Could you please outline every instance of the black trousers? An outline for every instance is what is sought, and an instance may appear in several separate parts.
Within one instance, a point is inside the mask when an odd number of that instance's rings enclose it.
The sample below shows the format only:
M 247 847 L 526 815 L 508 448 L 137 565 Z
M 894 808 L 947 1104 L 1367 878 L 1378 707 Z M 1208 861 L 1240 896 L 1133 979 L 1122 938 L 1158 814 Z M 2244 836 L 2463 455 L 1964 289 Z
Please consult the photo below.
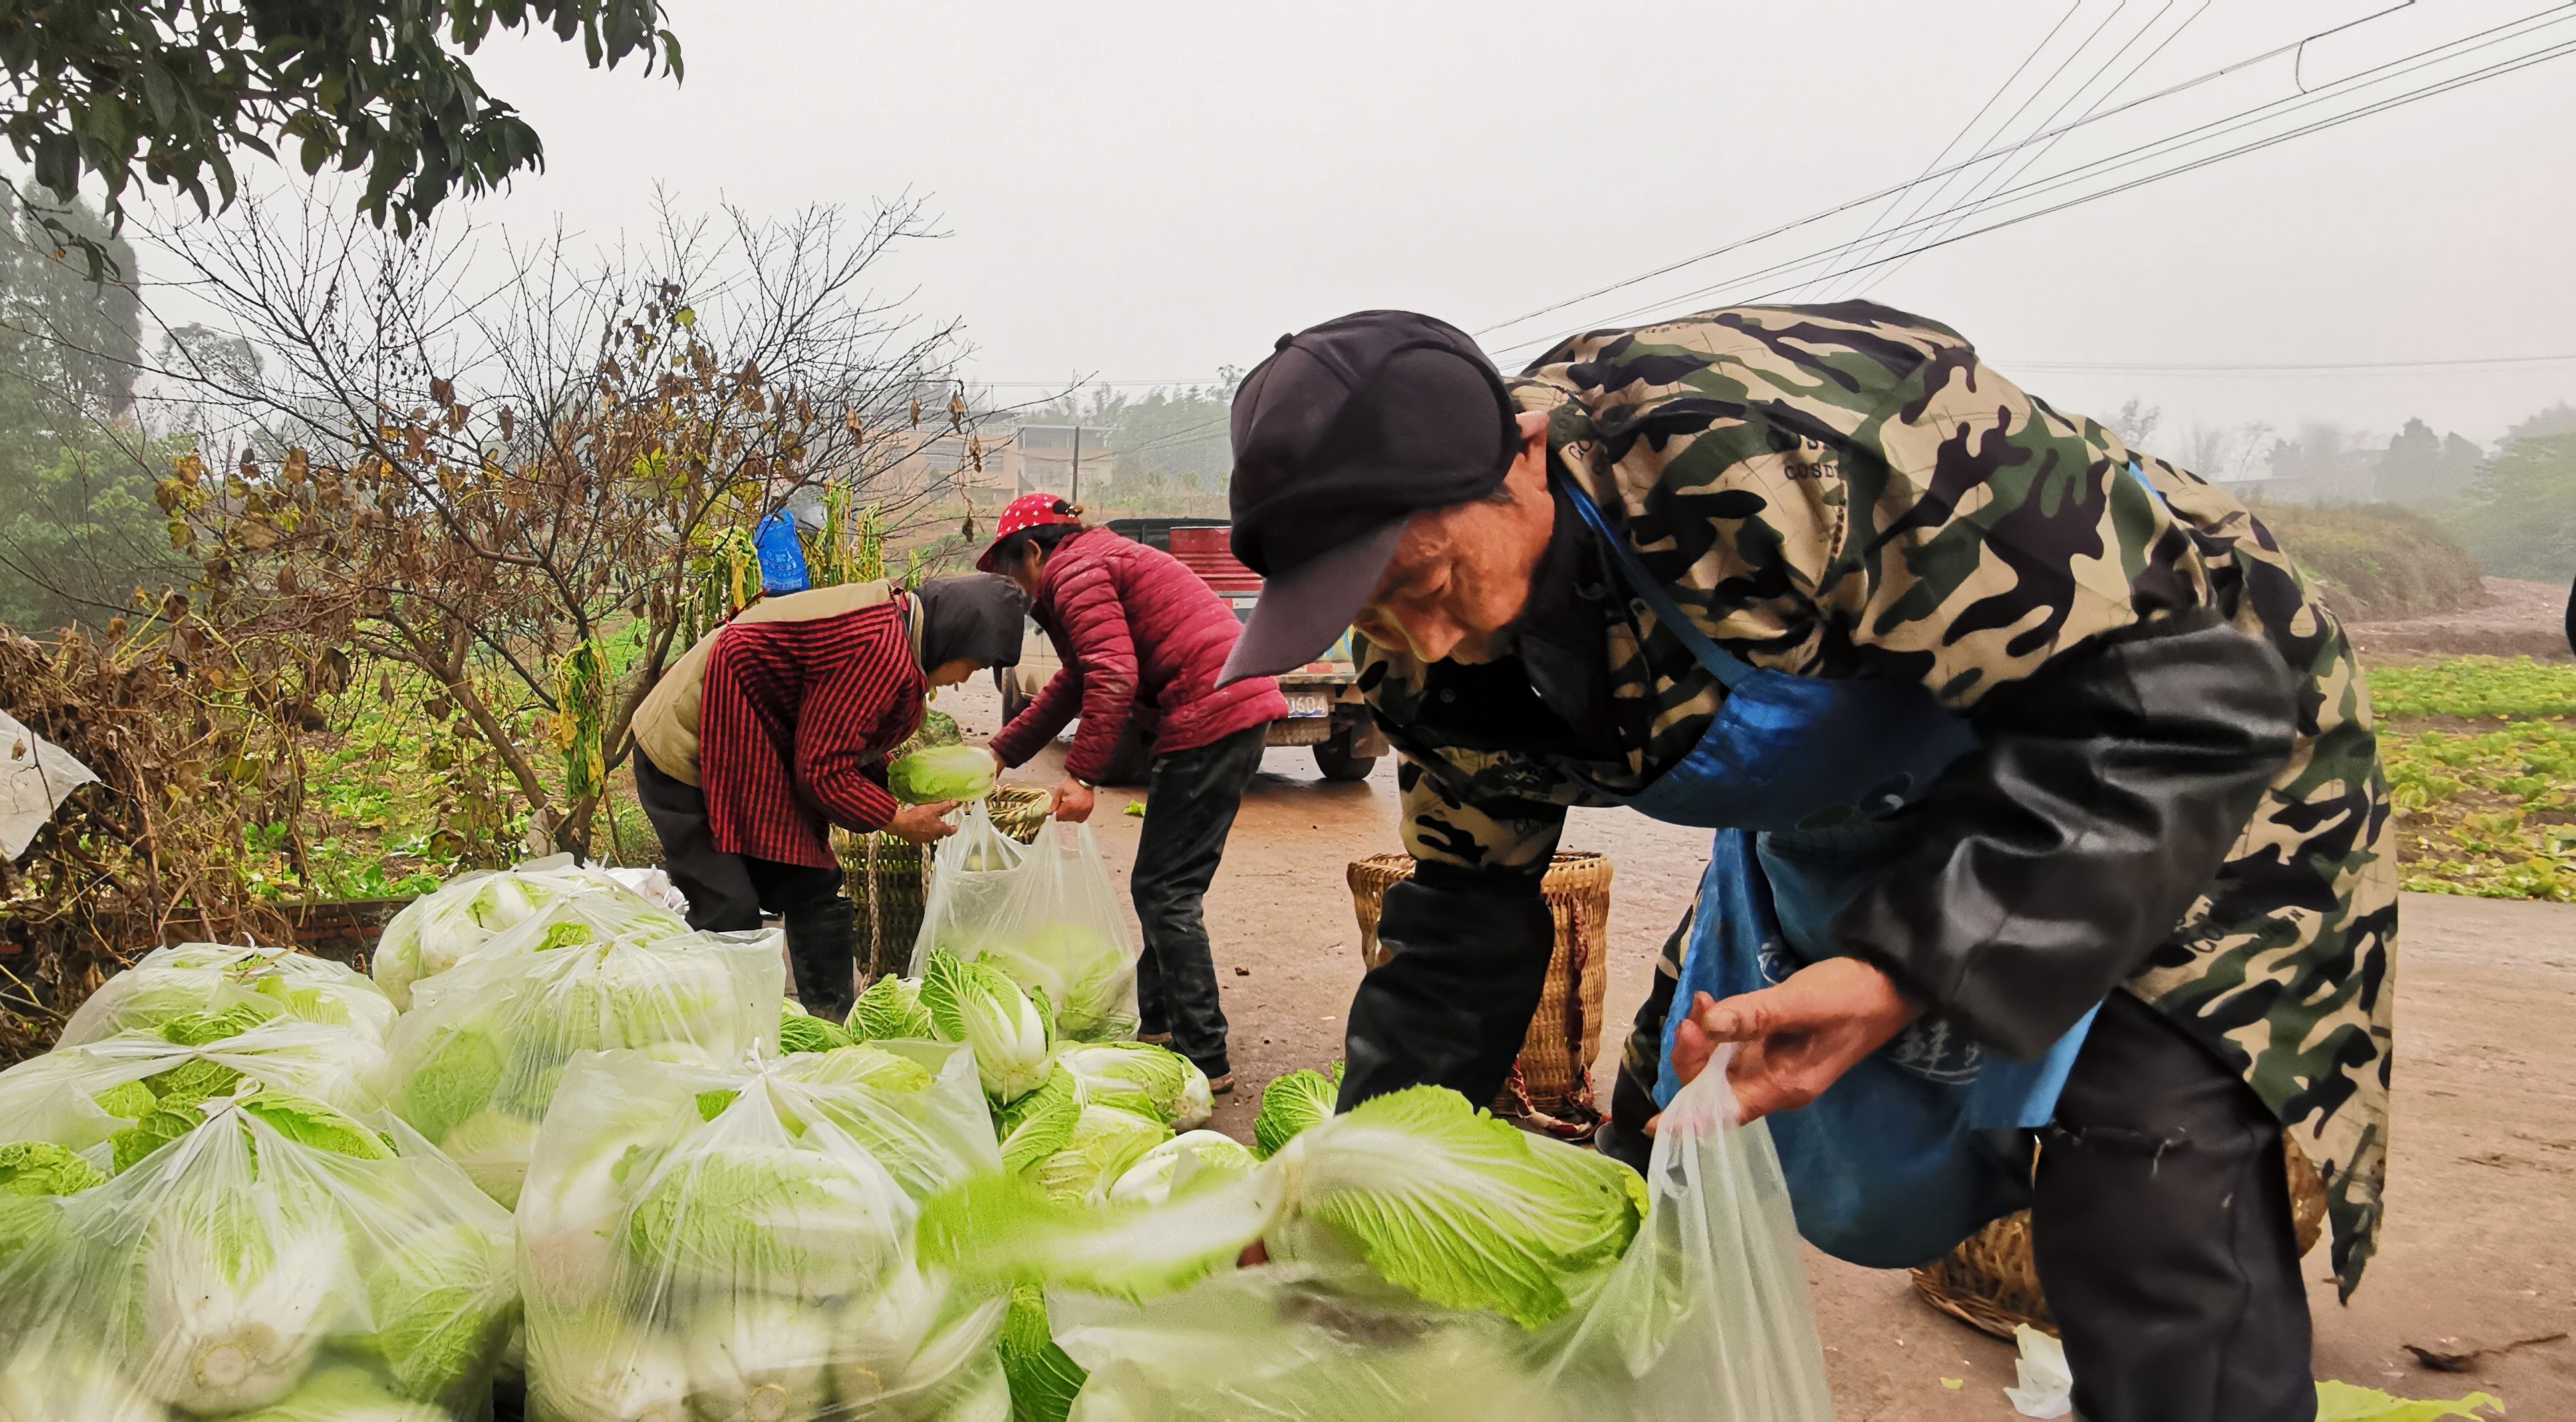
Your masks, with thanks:
M 1203 899 L 1217 869 L 1244 790 L 1260 766 L 1267 727 L 1254 726 L 1207 745 L 1154 757 L 1148 783 L 1148 807 L 1131 874 L 1131 896 L 1142 926 L 1143 949 L 1137 971 L 1141 1030 L 1147 1034 L 1171 1033 L 1174 1047 L 1213 1079 L 1228 1072 L 1227 1029 L 1203 915 Z
M 2075 1411 L 2086 1422 L 2311 1422 L 2314 1416 L 2309 1313 L 2295 1248 L 2280 1125 L 2239 1074 L 2155 1009 L 2122 990 L 2113 992 L 2097 1017 L 2059 1099 L 2054 1126 L 2041 1133 L 2032 1204 L 2034 1261 L 2073 1371 Z M 1655 1108 L 1633 1062 L 1625 1064 L 1598 1148 L 1643 1170 L 1651 1143 L 1640 1127 Z M 1656 985 L 1669 998 L 1670 978 Z
M 2279 1121 L 2234 1070 L 2162 1014 L 2126 992 L 2113 992 L 2097 1018 L 2057 1105 L 2056 1124 L 2042 1134 L 2032 1218 L 2034 1264 L 2067 1348 L 2078 1415 L 2096 1422 L 2312 1422 L 2311 1319 L 2297 1255 Z
M 708 931 L 746 931 L 761 928 L 765 910 L 782 918 L 798 1000 L 810 1011 L 839 1020 L 854 997 L 855 906 L 843 895 L 844 877 L 839 869 L 788 864 L 725 852 L 713 846 L 703 791 L 667 774 L 639 751 L 634 760 L 638 799 L 662 844 L 665 870 L 690 903 L 687 920 L 692 928 Z

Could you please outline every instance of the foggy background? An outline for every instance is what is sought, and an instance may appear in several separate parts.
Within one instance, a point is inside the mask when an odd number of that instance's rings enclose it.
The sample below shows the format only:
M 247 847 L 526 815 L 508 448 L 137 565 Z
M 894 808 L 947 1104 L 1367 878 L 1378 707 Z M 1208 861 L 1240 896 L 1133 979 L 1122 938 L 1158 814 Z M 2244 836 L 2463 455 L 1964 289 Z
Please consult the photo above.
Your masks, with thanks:
M 1866 296 L 1955 325 L 2000 369 L 2058 404 L 2107 417 L 2142 396 L 2178 458 L 2190 431 L 2330 422 L 2386 442 L 2411 416 L 2482 445 L 2576 390 L 2576 292 L 2566 280 L 2576 65 L 2542 63 L 1828 283 L 1723 279 L 1857 237 L 1878 206 L 1509 327 L 1497 322 L 1917 177 L 1982 109 L 1981 136 L 2011 139 L 2119 105 L 2342 24 L 2367 22 L 2061 137 L 2011 179 L 2027 183 L 2530 16 L 2546 27 L 2236 135 L 2254 139 L 2576 37 L 2572 8 L 2457 0 L 2387 3 L 1625 4 L 886 5 L 679 2 L 686 82 L 578 71 L 550 40 L 508 42 L 480 62 L 493 91 L 519 104 L 546 139 L 550 167 L 480 212 L 511 227 L 564 224 L 607 241 L 642 222 L 658 186 L 689 203 L 737 202 L 763 212 L 910 192 L 928 196 L 948 235 L 892 265 L 923 311 L 964 318 L 972 378 L 1030 397 L 1049 384 L 1203 382 L 1260 359 L 1278 333 L 1369 305 L 1414 307 L 1466 325 L 1509 367 L 1573 328 L 1757 297 Z M 1989 168 L 1960 176 L 1934 210 L 2003 181 Z M 2391 369 L 2228 368 L 2408 363 Z

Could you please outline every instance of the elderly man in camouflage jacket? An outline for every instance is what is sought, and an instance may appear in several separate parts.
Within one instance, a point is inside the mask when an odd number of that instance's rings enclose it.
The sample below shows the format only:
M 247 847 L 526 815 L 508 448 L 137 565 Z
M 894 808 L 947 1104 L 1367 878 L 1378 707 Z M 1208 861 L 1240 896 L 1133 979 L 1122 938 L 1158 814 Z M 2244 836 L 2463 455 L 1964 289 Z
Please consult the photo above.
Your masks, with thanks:
M 1619 805 L 1719 831 L 1695 911 L 1674 934 L 1626 1052 L 1602 1148 L 1643 1165 L 1658 1105 L 1729 1042 L 1728 1080 L 1747 1116 L 1771 1115 L 1803 1231 L 1827 1249 L 1873 1264 L 1915 1263 L 2010 1207 L 2032 1208 L 2035 1258 L 2077 1376 L 2077 1410 L 2095 1422 L 2309 1419 L 2309 1317 L 2285 1194 L 2285 1131 L 2327 1189 L 2335 1269 L 2348 1292 L 2373 1247 L 2384 1168 L 2396 893 L 2387 799 L 2364 685 L 2345 636 L 2259 522 L 2216 487 L 2014 387 L 1947 327 L 1865 303 L 1733 309 L 1574 338 L 1507 383 L 1459 330 L 1411 312 L 1362 312 L 1283 339 L 1235 400 L 1234 550 L 1269 579 L 1228 674 L 1271 673 L 1306 661 L 1354 623 L 1372 709 L 1401 752 L 1402 833 L 1418 873 L 1386 896 L 1380 935 L 1394 955 L 1365 979 L 1349 1014 L 1344 1104 L 1425 1080 L 1491 1099 L 1537 1003 L 1551 944 L 1538 884 L 1570 805 Z

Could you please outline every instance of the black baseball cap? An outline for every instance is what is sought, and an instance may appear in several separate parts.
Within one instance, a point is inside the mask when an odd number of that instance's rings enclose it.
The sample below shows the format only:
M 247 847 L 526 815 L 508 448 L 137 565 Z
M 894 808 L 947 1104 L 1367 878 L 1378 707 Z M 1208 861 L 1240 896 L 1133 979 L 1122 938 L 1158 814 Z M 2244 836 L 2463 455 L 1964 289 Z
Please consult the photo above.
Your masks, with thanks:
M 1231 549 L 1266 582 L 1219 682 L 1303 667 L 1330 648 L 1366 603 L 1413 513 L 1482 499 L 1500 485 L 1520 445 L 1515 408 L 1496 369 L 1464 331 L 1412 311 L 1357 312 L 1278 339 L 1273 353 L 1244 378 L 1232 404 Z

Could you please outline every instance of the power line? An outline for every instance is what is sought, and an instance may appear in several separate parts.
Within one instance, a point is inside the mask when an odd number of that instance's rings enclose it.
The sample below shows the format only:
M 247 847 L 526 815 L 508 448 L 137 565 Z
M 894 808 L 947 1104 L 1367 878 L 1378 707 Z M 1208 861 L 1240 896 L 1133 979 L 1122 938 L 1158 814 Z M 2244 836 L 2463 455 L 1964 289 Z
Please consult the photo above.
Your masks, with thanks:
M 2210 0 L 2202 0 L 2202 4 L 2144 55 L 2085 108 L 2084 115 L 2089 117 L 2168 47 L 2203 14 L 2210 8 Z M 2055 147 L 2061 139 L 2050 139 L 2034 148 L 2007 172 L 2002 164 L 1998 164 L 1993 174 L 1993 188 L 1998 190 L 2007 187 Z M 2088 87 L 2114 64 L 2132 46 L 2152 32 L 2154 27 L 2172 7 L 2170 3 L 2113 54 L 2083 87 Z M 1851 296 L 1862 296 L 1901 270 L 1910 261 L 1910 257 L 1864 278 L 1848 290 Z M 2069 97 L 2069 103 L 2083 91 L 2080 87 L 2076 95 Z
M 2001 149 L 1982 151 L 1931 176 L 1941 176 L 2004 157 L 2034 142 L 2046 140 L 2191 90 L 2303 48 L 2308 42 L 2363 25 L 2410 7 L 2414 0 L 2401 0 L 2398 4 L 2221 66 L 2092 115 L 2061 130 L 2038 133 Z M 1740 239 L 1481 328 L 1473 333 L 1480 337 L 1715 258 L 1816 223 L 1901 192 L 1912 184 L 1899 184 L 1857 197 Z
M 2392 60 L 2305 93 L 2284 96 L 2194 127 L 1905 225 L 1919 233 L 2015 202 L 2143 164 L 2201 142 L 2336 100 L 2447 59 L 2471 53 L 2565 22 L 2574 3 L 2562 5 Z M 2306 124 L 1969 231 L 1924 240 L 1893 256 L 1869 258 L 1827 274 L 1826 279 L 1906 260 L 1916 254 L 2063 210 L 2396 107 L 2565 55 L 2570 46 L 2564 45 L 2528 52 Z M 1739 274 L 1704 287 L 1599 318 L 1592 325 L 1603 325 L 1662 310 L 1768 277 L 1784 275 L 1849 253 L 1862 245 L 1855 239 Z M 1506 347 L 1504 353 L 1543 349 L 1559 338 L 1539 338 Z M 1739 301 L 1767 300 L 1787 293 L 1808 280 L 1803 279 Z

